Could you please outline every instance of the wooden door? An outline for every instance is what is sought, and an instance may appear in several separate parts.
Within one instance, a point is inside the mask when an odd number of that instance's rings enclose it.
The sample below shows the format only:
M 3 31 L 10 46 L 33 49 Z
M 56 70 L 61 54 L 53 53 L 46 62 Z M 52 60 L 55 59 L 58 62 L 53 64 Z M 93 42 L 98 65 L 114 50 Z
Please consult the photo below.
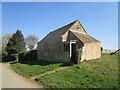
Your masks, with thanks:
M 71 48 L 72 53 L 71 54 L 71 62 L 75 64 L 77 64 L 77 60 L 76 49 L 76 43 L 72 43 Z

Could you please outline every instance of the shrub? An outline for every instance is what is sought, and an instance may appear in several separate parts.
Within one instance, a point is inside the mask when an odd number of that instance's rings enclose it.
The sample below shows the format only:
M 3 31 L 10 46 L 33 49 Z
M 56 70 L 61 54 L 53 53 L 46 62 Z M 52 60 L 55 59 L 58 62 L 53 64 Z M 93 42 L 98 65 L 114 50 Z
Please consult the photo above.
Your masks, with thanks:
M 16 60 L 16 56 L 14 55 L 5 55 L 7 56 L 2 56 L 2 62 L 7 62 Z
M 19 62 L 23 62 L 25 59 L 25 61 L 28 60 L 27 55 L 28 52 L 22 52 L 24 53 L 20 53 L 18 57 L 19 58 Z
M 4 49 L 2 52 L 2 56 L 4 56 L 8 55 L 8 54 Z
M 37 58 L 37 50 L 31 50 L 30 53 L 30 60 L 36 60 Z
M 24 53 L 24 57 L 23 57 L 25 61 L 28 60 L 29 60 L 29 52 L 25 52 L 27 53 Z
M 78 63 L 80 63 L 81 58 L 82 54 L 82 50 L 83 48 L 82 47 L 78 49 Z
M 23 59 L 23 54 L 25 53 L 20 53 L 18 57 L 20 63 Z
M 19 54 L 19 61 L 21 62 L 26 61 L 30 61 L 38 59 L 37 58 L 37 50 L 33 50 L 25 52 Z

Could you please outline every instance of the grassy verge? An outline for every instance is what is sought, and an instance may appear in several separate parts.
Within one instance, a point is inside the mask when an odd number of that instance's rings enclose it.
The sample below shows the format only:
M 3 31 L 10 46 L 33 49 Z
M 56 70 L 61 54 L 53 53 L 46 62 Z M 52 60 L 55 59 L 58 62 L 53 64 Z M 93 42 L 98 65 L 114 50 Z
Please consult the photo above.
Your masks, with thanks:
M 117 88 L 118 86 L 118 55 L 120 55 L 120 53 L 118 53 L 114 55 L 104 54 L 101 55 L 103 56 L 99 59 L 94 60 L 86 61 L 85 62 L 80 64 L 81 65 L 75 65 L 67 69 L 60 71 L 59 71 L 55 73 L 43 76 L 36 79 L 36 81 L 37 81 L 44 84 L 46 86 L 44 87 L 59 88 Z
M 44 61 L 25 61 L 27 62 L 19 63 L 15 63 L 11 64 L 11 68 L 15 70 L 15 72 L 16 72 L 26 77 L 30 77 L 38 75 L 46 72 L 49 71 L 53 70 L 59 67 L 60 67 L 61 63 L 52 63 Z

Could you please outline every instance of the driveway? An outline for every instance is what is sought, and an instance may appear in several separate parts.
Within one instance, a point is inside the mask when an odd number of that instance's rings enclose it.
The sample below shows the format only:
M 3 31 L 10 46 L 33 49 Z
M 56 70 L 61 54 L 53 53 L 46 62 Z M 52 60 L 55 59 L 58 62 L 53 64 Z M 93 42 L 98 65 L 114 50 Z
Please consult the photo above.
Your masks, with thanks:
M 44 87 L 40 84 L 36 83 L 36 82 L 26 78 L 16 73 L 11 69 L 9 64 L 2 64 L 2 88 L 40 88 Z

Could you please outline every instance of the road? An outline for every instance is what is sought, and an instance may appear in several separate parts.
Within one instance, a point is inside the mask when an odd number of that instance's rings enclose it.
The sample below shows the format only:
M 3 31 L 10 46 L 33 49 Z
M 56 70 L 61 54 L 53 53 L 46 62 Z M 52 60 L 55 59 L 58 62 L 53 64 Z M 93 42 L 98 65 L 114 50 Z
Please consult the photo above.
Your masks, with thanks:
M 2 89 L 2 64 L 0 62 L 0 90 Z M 0 61 L 1 61 L 1 60 L 0 59 Z
M 16 73 L 10 68 L 9 64 L 2 64 L 2 88 L 40 88 L 44 87 L 40 84 L 36 83 L 36 82 L 26 78 Z

